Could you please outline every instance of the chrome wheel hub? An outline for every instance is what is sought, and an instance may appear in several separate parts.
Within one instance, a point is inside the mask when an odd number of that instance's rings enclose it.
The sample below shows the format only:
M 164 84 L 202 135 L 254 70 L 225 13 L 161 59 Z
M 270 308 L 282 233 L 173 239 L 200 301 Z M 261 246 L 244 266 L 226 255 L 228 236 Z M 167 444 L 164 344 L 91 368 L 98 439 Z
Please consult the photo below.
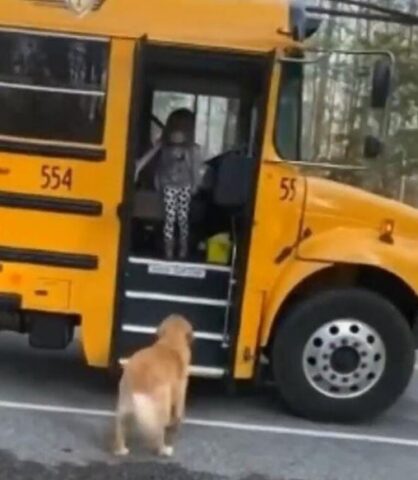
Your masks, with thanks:
M 386 350 L 380 335 L 371 327 L 363 322 L 352 319 L 340 319 L 328 323 L 318 328 L 309 339 L 303 351 L 303 370 L 308 381 L 320 393 L 332 398 L 351 398 L 363 395 L 377 383 L 384 372 L 386 361 Z

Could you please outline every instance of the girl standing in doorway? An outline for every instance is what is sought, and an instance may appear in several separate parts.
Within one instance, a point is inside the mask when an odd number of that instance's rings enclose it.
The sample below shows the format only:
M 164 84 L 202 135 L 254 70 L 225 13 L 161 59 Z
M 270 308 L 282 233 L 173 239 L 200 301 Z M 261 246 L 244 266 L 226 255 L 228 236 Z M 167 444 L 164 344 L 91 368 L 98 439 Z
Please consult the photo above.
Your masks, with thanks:
M 152 158 L 156 157 L 158 162 L 156 172 L 157 189 L 162 193 L 164 208 L 164 225 L 163 229 L 165 254 L 166 259 L 173 259 L 175 247 L 175 227 L 177 222 L 179 229 L 179 257 L 183 259 L 187 258 L 189 249 L 189 214 L 192 195 L 198 188 L 201 176 L 202 160 L 200 148 L 195 142 L 195 116 L 189 109 L 178 109 L 171 113 L 165 126 L 160 142 L 137 162 L 135 174 L 135 180 L 137 180 L 139 173 L 149 162 Z

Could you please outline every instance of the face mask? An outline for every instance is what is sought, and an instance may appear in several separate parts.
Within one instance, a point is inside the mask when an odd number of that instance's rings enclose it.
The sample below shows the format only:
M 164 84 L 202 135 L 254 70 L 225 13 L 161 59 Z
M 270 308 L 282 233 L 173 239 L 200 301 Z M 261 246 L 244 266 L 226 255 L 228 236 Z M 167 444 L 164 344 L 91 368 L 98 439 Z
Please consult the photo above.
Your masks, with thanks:
M 184 160 L 184 156 L 185 154 L 183 146 L 175 145 L 171 147 L 171 154 L 174 159 L 179 161 L 180 160 Z
M 176 131 L 171 133 L 170 138 L 169 138 L 171 143 L 176 144 L 181 144 L 186 142 L 186 135 L 181 131 Z

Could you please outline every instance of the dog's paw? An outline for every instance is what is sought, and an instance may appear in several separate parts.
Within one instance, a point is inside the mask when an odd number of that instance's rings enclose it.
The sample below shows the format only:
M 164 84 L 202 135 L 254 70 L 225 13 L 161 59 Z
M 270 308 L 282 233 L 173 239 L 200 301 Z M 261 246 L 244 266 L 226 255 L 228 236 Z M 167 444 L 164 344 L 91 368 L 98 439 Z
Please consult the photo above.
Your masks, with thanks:
M 173 446 L 169 446 L 165 445 L 160 449 L 159 455 L 160 453 L 160 456 L 169 458 L 173 456 L 174 454 L 174 450 Z
M 130 452 L 128 448 L 126 447 L 122 447 L 114 450 L 114 454 L 117 456 L 125 456 L 129 455 Z

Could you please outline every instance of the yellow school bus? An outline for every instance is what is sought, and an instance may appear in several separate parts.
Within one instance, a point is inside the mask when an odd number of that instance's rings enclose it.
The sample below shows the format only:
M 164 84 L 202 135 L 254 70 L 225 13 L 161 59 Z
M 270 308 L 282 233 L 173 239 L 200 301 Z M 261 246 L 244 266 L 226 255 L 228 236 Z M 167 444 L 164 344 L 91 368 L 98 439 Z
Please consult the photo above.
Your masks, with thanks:
M 192 375 L 229 381 L 273 380 L 288 406 L 297 414 L 320 420 L 357 420 L 377 414 L 392 404 L 405 389 L 413 371 L 414 353 L 413 329 L 417 311 L 418 271 L 418 213 L 414 209 L 362 190 L 307 174 L 300 153 L 300 132 L 305 127 L 301 106 L 304 61 L 303 42 L 318 26 L 300 5 L 277 0 L 8 0 L 0 5 L 0 328 L 28 335 L 31 347 L 65 349 L 79 326 L 86 364 L 110 369 L 136 348 L 149 344 L 162 317 L 171 313 L 185 314 L 195 325 Z M 156 142 L 171 110 L 185 107 L 195 112 L 197 142 L 206 145 L 205 172 L 201 188 L 192 199 L 190 259 L 165 260 L 161 252 L 161 230 L 164 219 L 153 161 L 134 180 L 135 162 Z M 386 108 L 391 62 L 384 60 L 375 71 L 372 95 L 380 108 Z M 368 141 L 369 155 L 381 144 Z

